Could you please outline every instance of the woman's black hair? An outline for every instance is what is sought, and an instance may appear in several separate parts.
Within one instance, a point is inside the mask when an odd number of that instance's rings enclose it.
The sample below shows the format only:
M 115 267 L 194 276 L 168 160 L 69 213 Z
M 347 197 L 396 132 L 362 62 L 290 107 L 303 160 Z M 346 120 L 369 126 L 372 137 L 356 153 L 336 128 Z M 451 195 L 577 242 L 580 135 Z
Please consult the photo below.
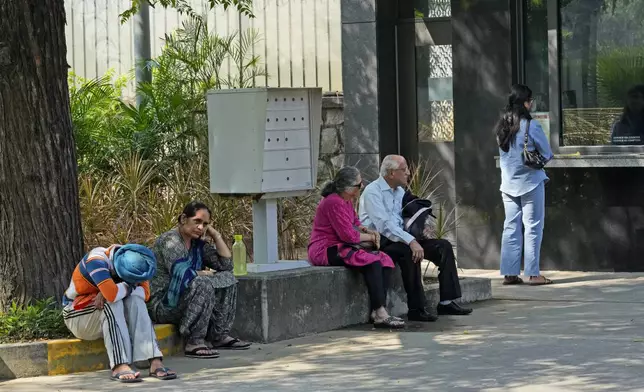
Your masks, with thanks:
M 522 118 L 529 120 L 532 119 L 529 111 L 524 104 L 532 99 L 532 92 L 529 87 L 519 84 L 514 84 L 508 97 L 508 103 L 497 124 L 495 129 L 497 143 L 501 149 L 505 152 L 509 151 L 510 144 L 515 142 L 516 135 L 520 128 L 520 122 Z
M 201 202 L 196 200 L 192 201 L 185 206 L 182 212 L 177 219 L 179 224 L 181 224 L 181 219 L 183 215 L 187 218 L 191 218 L 195 216 L 199 210 L 203 210 L 203 209 L 207 210 L 210 215 L 212 215 L 211 211 L 208 206 Z
M 331 194 L 335 193 L 339 194 L 357 185 L 356 182 L 360 174 L 359 170 L 352 166 L 345 166 L 338 171 L 335 176 L 333 180 L 326 183 L 321 192 L 322 197 L 326 197 Z

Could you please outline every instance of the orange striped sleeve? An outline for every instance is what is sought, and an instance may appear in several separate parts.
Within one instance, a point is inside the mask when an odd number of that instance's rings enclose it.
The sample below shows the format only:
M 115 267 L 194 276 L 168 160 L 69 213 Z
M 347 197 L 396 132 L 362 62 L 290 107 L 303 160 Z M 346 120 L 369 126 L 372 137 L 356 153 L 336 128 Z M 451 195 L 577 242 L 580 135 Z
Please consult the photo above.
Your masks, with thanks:
M 143 289 L 145 293 L 145 299 L 144 297 L 145 302 L 148 302 L 150 297 L 150 282 L 148 281 L 144 281 L 138 286 L 141 286 Z
M 110 302 L 114 302 L 118 294 L 118 287 L 115 282 L 111 279 L 107 279 L 98 284 L 99 289 L 105 299 Z

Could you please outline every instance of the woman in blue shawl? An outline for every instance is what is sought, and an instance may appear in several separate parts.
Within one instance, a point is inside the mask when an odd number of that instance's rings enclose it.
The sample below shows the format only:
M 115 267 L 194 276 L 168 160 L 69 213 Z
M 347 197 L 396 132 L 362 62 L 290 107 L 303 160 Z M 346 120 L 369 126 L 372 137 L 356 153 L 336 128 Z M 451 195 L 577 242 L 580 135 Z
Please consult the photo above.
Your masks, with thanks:
M 205 204 L 194 201 L 186 206 L 178 219 L 178 227 L 163 234 L 156 240 L 153 248 L 157 261 L 157 272 L 151 283 L 151 297 L 148 307 L 152 320 L 157 323 L 169 323 L 177 325 L 186 344 L 185 356 L 195 358 L 214 358 L 219 355 L 215 349 L 248 349 L 250 344 L 229 336 L 235 315 L 237 296 L 237 281 L 232 272 L 233 268 L 230 251 L 219 232 L 210 225 L 211 211 Z

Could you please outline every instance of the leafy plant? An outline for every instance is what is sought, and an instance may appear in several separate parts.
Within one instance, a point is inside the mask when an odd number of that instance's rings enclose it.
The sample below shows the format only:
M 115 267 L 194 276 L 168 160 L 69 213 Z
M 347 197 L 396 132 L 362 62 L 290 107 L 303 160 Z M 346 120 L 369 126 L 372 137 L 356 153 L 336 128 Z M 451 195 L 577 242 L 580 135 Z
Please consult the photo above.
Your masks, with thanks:
M 121 23 L 125 23 L 129 19 L 138 12 L 143 2 L 147 2 L 153 8 L 158 5 L 162 6 L 164 8 L 175 8 L 179 13 L 194 17 L 198 17 L 199 16 L 194 10 L 188 0 L 131 0 L 131 6 L 120 15 L 121 19 Z M 252 0 L 208 0 L 207 5 L 211 9 L 219 5 L 223 7 L 225 11 L 230 7 L 234 7 L 241 13 L 250 17 L 254 17 L 252 10 Z
M 108 159 L 116 154 L 130 149 L 131 131 L 131 120 L 120 111 L 120 98 L 123 90 L 128 81 L 126 77 L 114 78 L 112 69 L 101 77 L 90 80 L 78 76 L 72 71 L 69 75 L 70 103 L 71 115 L 77 154 L 77 159 L 80 172 L 95 170 L 105 170 L 110 167 Z
M 160 56 L 146 65 L 152 70 L 152 81 L 138 84 L 137 91 L 142 100 L 138 108 L 130 104 L 123 104 L 124 113 L 130 118 L 135 127 L 133 144 L 136 150 L 146 159 L 155 159 L 163 169 L 169 169 L 177 164 L 183 164 L 193 161 L 197 156 L 207 154 L 208 140 L 206 101 L 207 92 L 212 89 L 254 87 L 256 78 L 266 75 L 261 64 L 260 58 L 252 54 L 252 49 L 259 40 L 259 34 L 253 30 L 221 36 L 210 32 L 206 23 L 201 18 L 191 18 L 183 22 L 182 27 L 166 37 L 166 44 Z M 237 67 L 225 71 L 224 64 L 229 61 Z
M 413 162 L 409 165 L 410 172 L 409 185 L 408 187 L 411 192 L 421 198 L 430 199 L 438 196 L 438 190 L 442 187 L 438 177 L 443 170 L 436 168 L 436 164 L 432 164 L 427 160 L 421 160 Z
M 36 301 L 30 304 L 20 306 L 14 301 L 9 309 L 5 312 L 0 312 L 0 343 L 23 342 L 45 339 L 67 338 L 72 336 L 63 321 L 62 311 L 58 306 L 53 297 L 42 300 Z
M 236 72 L 229 72 L 225 82 L 226 87 L 235 88 L 248 88 L 255 87 L 255 82 L 257 77 L 268 76 L 262 67 L 260 56 L 252 54 L 252 49 L 261 42 L 260 36 L 257 30 L 251 29 L 240 34 L 238 39 L 236 34 L 231 35 L 233 42 L 229 49 L 230 56 L 236 68 Z
M 255 87 L 255 78 L 266 75 L 261 63 L 261 58 L 253 53 L 253 49 L 261 40 L 258 30 L 250 29 L 224 36 L 209 32 L 208 26 L 202 18 L 193 17 L 182 23 L 182 27 L 170 35 L 165 35 L 166 45 L 161 56 L 157 59 L 158 68 L 163 69 L 163 65 L 175 67 L 169 70 L 175 75 L 181 77 L 184 86 L 192 93 L 204 93 L 211 89 Z M 234 65 L 233 69 L 223 72 L 223 64 L 229 60 Z M 155 75 L 158 76 L 173 76 L 167 74 Z M 202 94 L 200 99 L 205 100 Z
M 137 155 L 116 162 L 117 172 L 110 175 L 103 172 L 84 173 L 79 176 L 80 199 L 83 222 L 86 250 L 98 246 L 104 246 L 114 243 L 134 242 L 150 245 L 158 235 L 176 226 L 177 218 L 185 204 L 191 200 L 200 200 L 209 205 L 213 213 L 211 219 L 212 224 L 220 230 L 224 238 L 232 239 L 233 234 L 242 234 L 247 239 L 252 240 L 252 211 L 250 198 L 230 198 L 210 193 L 207 165 L 204 155 L 197 157 L 191 164 L 175 165 L 170 171 Z
M 428 199 L 432 201 L 432 211 L 435 219 L 431 218 L 433 225 L 427 227 L 425 233 L 428 238 L 445 239 L 451 242 L 453 247 L 455 247 L 455 237 L 456 231 L 459 225 L 461 215 L 457 210 L 457 205 L 451 207 L 440 192 L 442 184 L 439 177 L 442 171 L 435 163 L 433 164 L 428 160 L 421 160 L 410 163 L 410 176 L 408 189 L 414 194 L 423 199 Z M 422 275 L 426 278 L 429 267 L 428 263 Z
M 150 183 L 158 176 L 154 162 L 146 161 L 137 154 L 134 154 L 116 163 L 117 173 L 114 178 L 114 184 L 121 194 L 123 203 L 121 207 L 125 213 L 128 213 L 136 222 L 143 206 L 140 204 L 143 197 L 149 190 Z

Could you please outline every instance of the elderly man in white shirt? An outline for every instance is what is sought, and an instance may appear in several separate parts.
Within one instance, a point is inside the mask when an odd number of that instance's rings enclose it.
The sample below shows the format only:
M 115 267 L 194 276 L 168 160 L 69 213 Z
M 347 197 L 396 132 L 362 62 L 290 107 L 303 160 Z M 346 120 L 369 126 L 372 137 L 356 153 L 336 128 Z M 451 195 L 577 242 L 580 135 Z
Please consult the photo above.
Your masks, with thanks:
M 422 280 L 421 261 L 426 258 L 432 261 L 439 269 L 440 301 L 437 307 L 438 315 L 466 315 L 471 313 L 472 309 L 462 307 L 454 301 L 462 296 L 452 245 L 449 241 L 442 239 L 417 239 L 403 229 L 402 202 L 410 173 L 405 157 L 390 154 L 383 159 L 380 170 L 380 177 L 365 188 L 360 198 L 359 217 L 363 225 L 381 233 L 381 244 L 380 249 L 391 257 L 395 263 L 400 265 L 403 282 L 408 298 L 408 319 L 414 321 L 434 321 L 438 318 L 427 309 Z

